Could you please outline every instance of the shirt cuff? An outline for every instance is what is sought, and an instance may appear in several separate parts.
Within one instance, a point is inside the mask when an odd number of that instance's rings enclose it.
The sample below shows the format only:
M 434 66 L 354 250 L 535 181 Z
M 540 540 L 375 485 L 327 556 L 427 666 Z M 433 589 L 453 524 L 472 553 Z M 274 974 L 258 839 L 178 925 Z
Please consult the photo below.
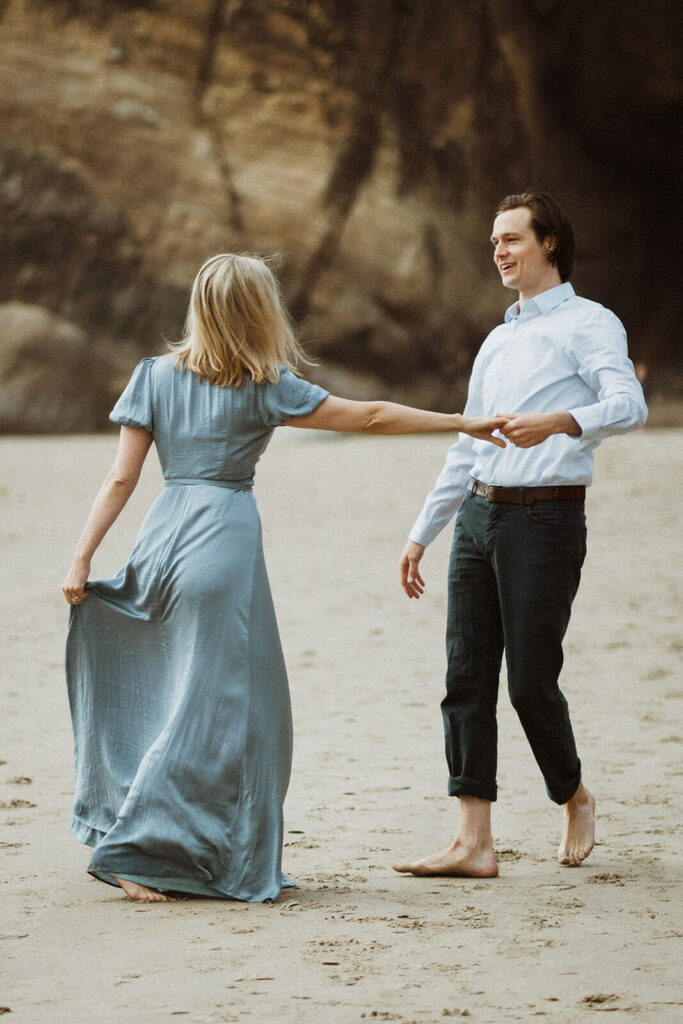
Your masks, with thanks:
M 409 540 L 426 547 L 435 539 L 446 525 L 452 520 L 458 509 L 454 509 L 445 519 L 440 519 L 432 522 L 423 512 L 418 517 L 409 533 Z
M 600 438 L 602 425 L 600 411 L 597 404 L 567 411 L 575 419 L 581 430 L 581 434 L 576 436 L 575 440 L 592 441 Z

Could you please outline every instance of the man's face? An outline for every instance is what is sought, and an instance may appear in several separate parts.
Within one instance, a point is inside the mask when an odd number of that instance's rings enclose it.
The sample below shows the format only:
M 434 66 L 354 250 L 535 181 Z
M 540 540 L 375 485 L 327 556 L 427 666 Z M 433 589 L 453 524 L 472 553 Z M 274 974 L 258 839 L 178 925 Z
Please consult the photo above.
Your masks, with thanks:
M 549 262 L 544 244 L 539 242 L 531 224 L 531 213 L 525 206 L 500 213 L 495 219 L 491 239 L 494 249 L 494 261 L 500 273 L 504 286 L 517 290 L 522 297 L 530 297 L 551 286 L 549 282 L 551 276 L 555 278 L 555 269 Z

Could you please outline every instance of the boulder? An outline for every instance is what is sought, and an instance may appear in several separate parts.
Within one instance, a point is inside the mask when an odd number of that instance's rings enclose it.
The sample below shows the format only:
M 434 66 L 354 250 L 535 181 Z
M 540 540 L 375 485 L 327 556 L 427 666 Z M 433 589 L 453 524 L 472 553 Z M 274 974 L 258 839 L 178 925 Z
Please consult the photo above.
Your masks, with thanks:
M 110 361 L 94 352 L 85 331 L 71 322 L 42 307 L 18 302 L 0 303 L 0 433 L 62 433 L 100 430 L 106 426 L 108 413 L 112 406 L 112 366 Z

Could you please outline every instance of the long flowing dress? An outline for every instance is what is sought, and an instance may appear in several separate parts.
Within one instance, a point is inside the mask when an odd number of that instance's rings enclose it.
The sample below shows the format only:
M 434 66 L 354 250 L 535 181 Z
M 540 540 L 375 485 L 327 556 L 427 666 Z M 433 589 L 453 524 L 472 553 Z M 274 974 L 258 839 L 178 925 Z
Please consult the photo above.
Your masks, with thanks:
M 272 901 L 290 881 L 282 872 L 282 807 L 290 775 L 292 731 L 288 683 L 263 554 L 259 516 L 252 491 L 254 467 L 278 424 L 313 411 L 328 393 L 282 368 L 279 382 L 222 389 L 176 368 L 171 355 L 141 360 L 111 415 L 112 422 L 146 428 L 155 441 L 166 484 L 147 514 L 128 562 L 114 578 L 89 582 L 90 596 L 83 604 L 71 607 L 66 657 L 67 680 L 75 740 L 75 800 L 72 832 L 82 842 L 95 848 L 87 870 L 113 885 L 115 876 L 158 888 L 251 901 Z

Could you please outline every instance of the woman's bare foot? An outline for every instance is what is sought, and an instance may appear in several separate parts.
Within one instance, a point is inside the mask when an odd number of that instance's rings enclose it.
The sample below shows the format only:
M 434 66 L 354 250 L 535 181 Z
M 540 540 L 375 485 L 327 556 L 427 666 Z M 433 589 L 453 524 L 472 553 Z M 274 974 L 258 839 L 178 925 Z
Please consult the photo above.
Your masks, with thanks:
M 172 901 L 172 898 L 159 891 L 137 883 L 124 879 L 115 876 L 116 880 L 128 897 L 135 901 L 146 902 L 167 902 Z
M 394 865 L 394 870 L 401 873 L 410 873 L 417 876 L 461 876 L 481 878 L 498 876 L 498 867 L 492 847 L 467 847 L 460 839 L 456 839 L 452 846 L 447 849 L 411 863 Z
M 593 849 L 595 838 L 595 812 L 596 800 L 581 782 L 574 796 L 563 806 L 564 814 L 564 833 L 562 841 L 558 848 L 557 858 L 560 864 L 570 866 L 579 866 L 588 856 Z

